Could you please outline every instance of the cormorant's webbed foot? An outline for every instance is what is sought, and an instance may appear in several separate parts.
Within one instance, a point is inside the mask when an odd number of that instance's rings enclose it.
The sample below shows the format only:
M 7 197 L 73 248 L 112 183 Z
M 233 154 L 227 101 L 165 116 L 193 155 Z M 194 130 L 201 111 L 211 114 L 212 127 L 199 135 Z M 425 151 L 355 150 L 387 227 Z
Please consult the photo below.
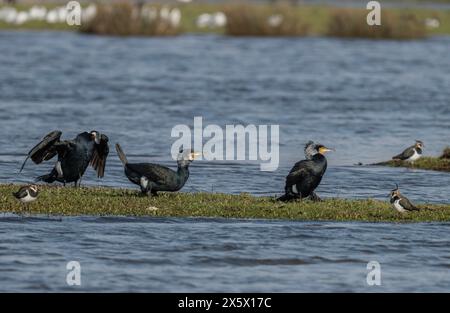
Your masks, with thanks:
M 316 202 L 322 201 L 320 197 L 314 192 L 312 192 L 309 197 L 310 200 Z

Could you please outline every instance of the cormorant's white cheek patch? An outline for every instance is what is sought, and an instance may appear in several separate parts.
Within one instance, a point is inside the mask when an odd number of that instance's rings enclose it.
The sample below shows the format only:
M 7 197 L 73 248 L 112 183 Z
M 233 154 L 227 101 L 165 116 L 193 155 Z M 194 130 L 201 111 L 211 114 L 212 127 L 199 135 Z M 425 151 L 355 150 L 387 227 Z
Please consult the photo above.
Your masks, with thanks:
M 292 186 L 292 192 L 298 194 L 298 190 L 295 184 L 293 185 Z

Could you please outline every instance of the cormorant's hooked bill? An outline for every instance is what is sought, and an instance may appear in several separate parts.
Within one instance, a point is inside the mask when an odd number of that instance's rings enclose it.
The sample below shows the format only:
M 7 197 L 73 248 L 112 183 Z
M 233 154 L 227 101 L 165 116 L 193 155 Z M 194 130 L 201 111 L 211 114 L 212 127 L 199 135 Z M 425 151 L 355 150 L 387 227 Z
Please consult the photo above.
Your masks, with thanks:
M 316 144 L 312 141 L 309 141 L 305 146 L 304 150 L 305 156 L 305 160 L 297 162 L 291 170 L 286 178 L 285 189 L 285 194 L 277 199 L 281 201 L 288 201 L 298 199 L 309 198 L 312 200 L 321 200 L 314 192 L 317 187 L 320 183 L 327 168 L 327 161 L 324 154 L 330 151 L 334 151 L 334 149 L 325 146 L 321 144 Z
M 29 152 L 20 170 L 21 173 L 29 157 L 36 165 L 49 160 L 58 155 L 58 159 L 54 168 L 49 174 L 38 177 L 37 180 L 41 180 L 50 183 L 56 181 L 64 183 L 78 182 L 84 174 L 89 164 L 95 169 L 99 178 L 103 177 L 105 172 L 106 160 L 109 153 L 108 138 L 105 134 L 101 134 L 97 131 L 85 132 L 79 134 L 72 140 L 61 140 L 62 131 L 53 131 L 47 135 L 34 147 Z
M 157 191 L 165 191 L 172 192 L 180 190 L 185 184 L 189 176 L 189 164 L 201 153 L 197 153 L 192 150 L 185 150 L 181 148 L 177 158 L 178 169 L 175 171 L 163 165 L 148 163 L 129 163 L 125 154 L 118 142 L 116 145 L 116 150 L 121 161 L 124 166 L 125 175 L 133 183 L 140 186 L 142 194 L 150 195 L 157 195 Z

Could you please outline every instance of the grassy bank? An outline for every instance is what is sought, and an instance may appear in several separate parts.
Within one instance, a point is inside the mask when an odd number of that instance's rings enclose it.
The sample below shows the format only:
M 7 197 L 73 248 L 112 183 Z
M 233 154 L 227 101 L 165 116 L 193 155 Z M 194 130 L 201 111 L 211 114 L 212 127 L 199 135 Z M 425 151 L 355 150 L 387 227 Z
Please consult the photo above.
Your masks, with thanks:
M 377 163 L 373 165 L 387 166 L 396 167 L 403 167 L 419 169 L 439 171 L 446 172 L 450 172 L 450 159 L 445 159 L 434 157 L 424 157 L 414 162 L 414 164 L 409 162 L 393 160 Z
M 446 147 L 440 157 L 423 157 L 413 163 L 403 161 L 395 160 L 391 160 L 374 164 L 373 165 L 385 166 L 414 168 L 419 169 L 430 170 L 446 172 L 450 172 L 450 147 L 447 148 Z
M 118 35 L 125 34 L 131 30 L 141 29 L 137 34 L 150 35 L 160 35 L 190 33 L 215 33 L 244 36 L 325 36 L 379 38 L 397 38 L 401 39 L 420 38 L 426 35 L 437 35 L 450 34 L 450 10 L 442 10 L 423 8 L 385 8 L 382 15 L 382 27 L 367 27 L 365 15 L 368 11 L 354 8 L 338 9 L 332 6 L 320 5 L 304 5 L 289 7 L 276 5 L 246 4 L 245 6 L 226 3 L 209 4 L 195 3 L 171 4 L 170 8 L 179 8 L 181 15 L 181 20 L 175 31 L 158 33 L 155 29 L 142 31 L 141 23 L 132 22 L 129 26 L 117 25 L 117 19 L 108 19 L 110 12 L 96 21 L 101 25 L 91 24 L 82 29 L 94 33 L 96 29 L 100 29 L 100 33 L 109 34 L 110 29 L 119 30 Z M 27 22 L 21 25 L 10 24 L 0 21 L 0 29 L 47 29 L 80 30 L 75 26 L 69 26 L 63 23 L 48 24 L 44 21 L 35 21 Z M 224 27 L 199 27 L 196 20 L 201 14 L 223 12 L 227 15 L 228 24 Z M 426 27 L 425 22 L 428 18 L 439 21 L 439 27 Z M 29 6 L 23 4 L 16 8 L 25 11 Z M 106 25 L 105 18 L 115 25 Z M 51 8 L 56 5 L 48 4 L 46 8 Z M 160 9 L 162 5 L 154 5 L 155 8 Z M 347 26 L 340 29 L 341 22 Z M 100 13 L 109 11 L 100 9 Z M 129 17 L 121 17 L 129 21 Z M 155 28 L 151 24 L 149 28 Z
M 401 214 L 393 210 L 387 201 L 330 199 L 320 202 L 303 201 L 288 203 L 275 202 L 273 198 L 251 196 L 246 194 L 238 195 L 212 194 L 206 193 L 182 193 L 162 194 L 157 197 L 151 198 L 139 196 L 137 191 L 131 190 L 104 188 L 81 188 L 41 187 L 41 193 L 37 201 L 29 205 L 29 212 L 35 214 L 70 215 L 114 215 L 137 216 L 186 217 L 210 217 L 311 220 L 397 222 L 450 221 L 450 205 L 418 206 L 429 208 L 418 212 Z M 10 194 L 18 189 L 18 185 L 0 185 L 0 212 L 22 212 L 22 207 Z

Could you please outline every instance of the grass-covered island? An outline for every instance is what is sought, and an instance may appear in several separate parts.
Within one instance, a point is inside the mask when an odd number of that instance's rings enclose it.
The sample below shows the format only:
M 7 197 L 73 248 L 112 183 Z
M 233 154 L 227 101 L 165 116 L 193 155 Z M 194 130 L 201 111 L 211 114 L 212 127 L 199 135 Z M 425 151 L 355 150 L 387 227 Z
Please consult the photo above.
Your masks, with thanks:
M 38 200 L 30 204 L 27 212 L 23 212 L 23 206 L 10 194 L 18 189 L 19 185 L 0 185 L 0 212 L 60 215 L 109 215 L 132 216 L 187 217 L 210 217 L 307 220 L 358 221 L 383 222 L 413 222 L 450 221 L 450 205 L 418 205 L 423 211 L 401 214 L 391 208 L 389 202 L 369 199 L 363 200 L 327 199 L 320 202 L 302 201 L 287 203 L 280 203 L 269 197 L 255 197 L 247 194 L 235 195 L 208 193 L 182 193 L 162 194 L 157 197 L 150 198 L 141 196 L 134 190 L 106 188 L 91 188 L 53 187 L 41 186 L 40 194 Z
M 397 160 L 391 160 L 374 164 L 373 165 L 385 166 L 398 167 L 403 167 L 419 169 L 439 171 L 446 172 L 450 172 L 450 148 L 446 148 L 443 153 L 440 157 L 423 157 L 413 163 Z

